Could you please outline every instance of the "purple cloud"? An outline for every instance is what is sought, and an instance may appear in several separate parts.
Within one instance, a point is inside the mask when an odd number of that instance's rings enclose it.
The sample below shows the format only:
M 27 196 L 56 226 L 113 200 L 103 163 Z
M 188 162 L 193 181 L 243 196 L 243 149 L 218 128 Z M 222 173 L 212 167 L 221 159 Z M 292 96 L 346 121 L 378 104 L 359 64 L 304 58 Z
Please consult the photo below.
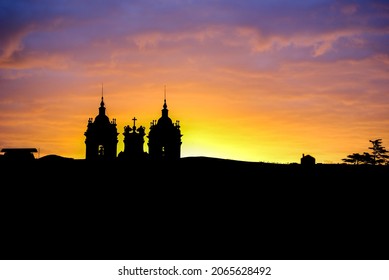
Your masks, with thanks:
M 227 41 L 230 35 L 233 39 L 236 32 L 240 30 L 250 31 L 245 39 L 252 43 L 251 47 L 258 51 L 281 51 L 286 48 L 292 57 L 297 55 L 300 50 L 311 49 L 306 59 L 327 54 L 328 59 L 357 58 L 388 52 L 386 47 L 389 22 L 389 4 L 384 1 L 303 1 L 299 2 L 283 1 L 31 1 L 11 1 L 1 4 L 0 55 L 2 62 L 23 60 L 26 56 L 44 52 L 54 53 L 59 52 L 75 52 L 83 49 L 93 52 L 105 51 L 94 47 L 100 43 L 109 42 L 114 49 L 124 45 L 128 47 L 143 47 L 139 43 L 139 38 L 152 35 L 161 37 L 153 43 L 165 42 L 164 46 L 169 47 L 169 42 L 179 43 L 193 35 L 213 28 L 219 30 L 218 39 Z M 204 43 L 204 38 L 197 37 L 195 44 Z

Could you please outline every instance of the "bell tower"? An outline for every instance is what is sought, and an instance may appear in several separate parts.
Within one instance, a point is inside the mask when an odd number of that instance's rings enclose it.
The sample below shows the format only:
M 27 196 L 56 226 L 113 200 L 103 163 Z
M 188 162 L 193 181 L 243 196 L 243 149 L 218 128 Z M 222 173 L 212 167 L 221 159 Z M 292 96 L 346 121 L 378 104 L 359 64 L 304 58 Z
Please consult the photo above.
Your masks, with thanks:
M 116 124 L 116 119 L 109 120 L 108 116 L 106 114 L 106 110 L 104 100 L 103 91 L 102 87 L 102 95 L 99 110 L 99 114 L 94 118 L 96 119 L 90 118 L 88 120 L 87 129 L 84 134 L 86 137 L 85 141 L 86 147 L 86 159 L 115 159 L 117 155 L 117 150 L 118 136 Z
M 181 156 L 181 146 L 182 142 L 181 139 L 182 135 L 180 129 L 180 122 L 177 120 L 174 124 L 168 114 L 166 99 L 166 87 L 165 89 L 164 102 L 161 116 L 157 121 L 153 120 L 150 124 L 150 128 L 148 136 L 149 142 L 148 140 L 149 157 L 152 159 L 168 159 L 166 160 L 179 159 Z

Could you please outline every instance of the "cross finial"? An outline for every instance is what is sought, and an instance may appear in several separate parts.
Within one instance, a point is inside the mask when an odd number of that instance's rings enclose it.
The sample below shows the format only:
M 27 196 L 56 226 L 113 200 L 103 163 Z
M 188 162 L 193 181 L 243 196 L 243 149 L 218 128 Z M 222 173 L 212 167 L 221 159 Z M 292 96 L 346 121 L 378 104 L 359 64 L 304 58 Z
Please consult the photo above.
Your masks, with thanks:
M 132 119 L 134 123 L 134 128 L 135 126 L 135 122 L 137 119 L 135 117 Z

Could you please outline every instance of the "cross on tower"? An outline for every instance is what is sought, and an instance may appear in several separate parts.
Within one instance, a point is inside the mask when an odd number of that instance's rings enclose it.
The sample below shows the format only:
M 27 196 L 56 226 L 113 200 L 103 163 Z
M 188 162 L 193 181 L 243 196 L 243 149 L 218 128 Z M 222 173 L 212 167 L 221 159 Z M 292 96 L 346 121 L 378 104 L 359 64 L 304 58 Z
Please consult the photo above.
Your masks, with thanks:
M 135 126 L 135 121 L 138 120 L 134 117 L 132 120 L 134 121 L 134 128 Z

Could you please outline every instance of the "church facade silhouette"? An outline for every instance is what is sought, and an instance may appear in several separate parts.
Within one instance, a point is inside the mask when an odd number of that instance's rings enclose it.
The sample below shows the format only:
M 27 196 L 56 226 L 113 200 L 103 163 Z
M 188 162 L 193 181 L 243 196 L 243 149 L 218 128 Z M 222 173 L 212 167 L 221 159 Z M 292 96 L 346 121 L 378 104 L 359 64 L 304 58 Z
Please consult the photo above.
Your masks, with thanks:
M 148 158 L 158 160 L 172 160 L 181 158 L 181 138 L 180 121 L 173 122 L 168 115 L 166 96 L 164 99 L 162 114 L 158 121 L 154 120 L 150 123 L 150 128 L 147 136 L 145 126 L 136 127 L 136 119 L 134 116 L 132 126 L 126 125 L 123 132 L 124 140 L 124 150 L 117 154 L 118 134 L 116 119 L 110 120 L 106 114 L 106 110 L 103 95 L 102 95 L 98 114 L 95 119 L 91 118 L 88 119 L 87 129 L 84 134 L 85 135 L 86 155 L 86 160 L 96 160 L 105 159 L 110 160 L 114 159 L 135 160 L 140 160 Z M 148 139 L 148 153 L 144 151 L 145 135 Z

